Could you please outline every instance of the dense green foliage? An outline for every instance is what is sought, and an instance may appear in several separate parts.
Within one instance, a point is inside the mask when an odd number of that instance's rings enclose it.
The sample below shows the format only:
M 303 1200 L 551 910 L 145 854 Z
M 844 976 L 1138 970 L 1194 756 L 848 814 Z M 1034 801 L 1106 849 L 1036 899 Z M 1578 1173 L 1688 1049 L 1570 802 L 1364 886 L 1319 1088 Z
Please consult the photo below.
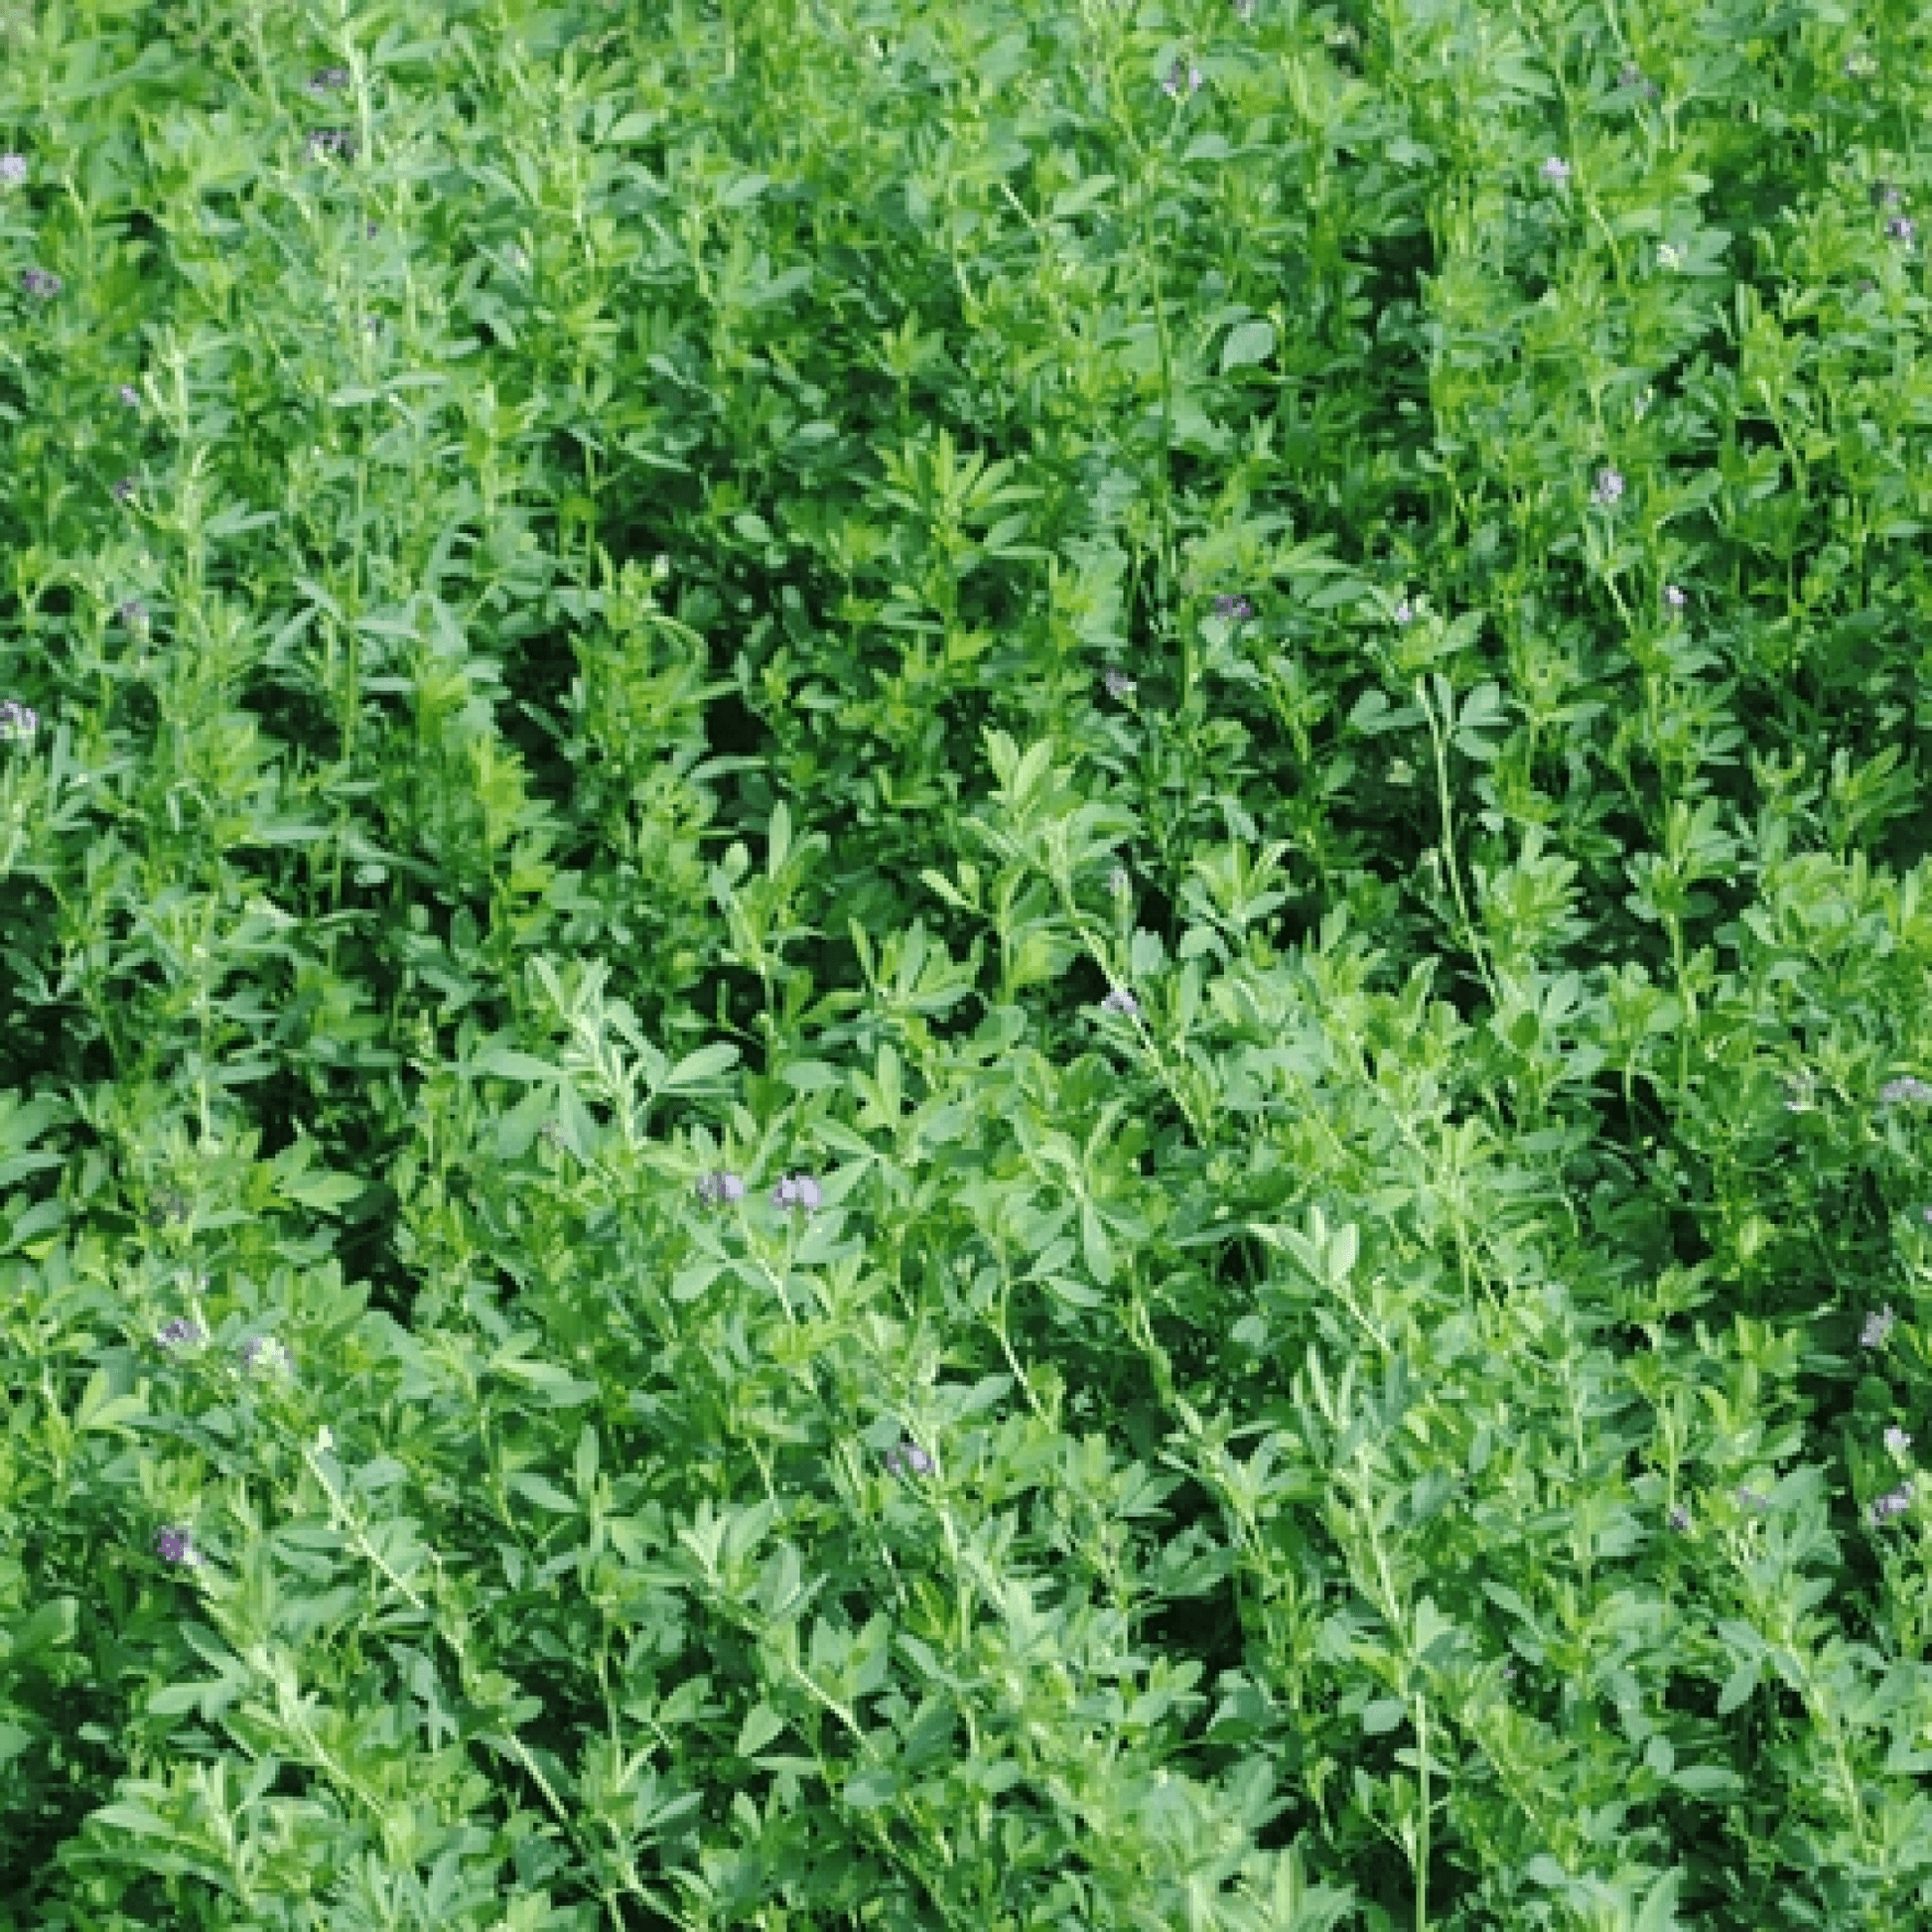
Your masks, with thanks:
M 1917 736 L 1932 717 L 1932 315 L 1917 211 L 1931 204 L 1932 16 L 1914 0 L 1252 1 L 771 0 L 539 8 L 519 0 L 0 0 L 0 1927 L 984 1932 L 1899 1928 L 1932 1922 L 1932 1552 L 1910 1439 L 1932 1429 L 1932 911 Z

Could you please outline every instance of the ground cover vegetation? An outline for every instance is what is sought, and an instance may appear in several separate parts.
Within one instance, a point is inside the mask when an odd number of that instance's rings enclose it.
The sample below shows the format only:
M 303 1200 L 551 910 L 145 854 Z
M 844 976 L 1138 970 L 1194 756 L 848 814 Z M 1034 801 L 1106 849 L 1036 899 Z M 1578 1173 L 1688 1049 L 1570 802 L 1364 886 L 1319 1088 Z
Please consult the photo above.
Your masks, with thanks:
M 1194 0 L 1194 4 L 721 0 L 719 5 L 5 0 L 0 64 L 0 1925 L 202 1928 L 1896 1928 L 1932 1922 L 1932 1603 L 1920 1477 L 1932 1312 L 1932 907 L 1925 891 L 1932 358 L 1922 238 L 1932 19 L 1914 0 Z

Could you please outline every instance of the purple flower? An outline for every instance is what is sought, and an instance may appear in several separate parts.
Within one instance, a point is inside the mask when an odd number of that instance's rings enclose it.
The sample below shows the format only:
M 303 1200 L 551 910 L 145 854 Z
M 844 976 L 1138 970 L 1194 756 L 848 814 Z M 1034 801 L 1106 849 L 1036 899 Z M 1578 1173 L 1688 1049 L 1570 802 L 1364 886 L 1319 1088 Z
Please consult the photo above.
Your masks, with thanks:
M 1542 166 L 1541 173 L 1544 179 L 1553 185 L 1560 185 L 1569 181 L 1572 171 L 1568 163 L 1558 157 L 1552 156 Z
M 28 294 L 45 301 L 51 300 L 59 294 L 64 286 L 61 277 L 38 267 L 30 267 L 22 272 L 22 284 Z
M 146 606 L 138 599 L 128 599 L 116 607 L 115 616 L 120 621 L 131 629 L 141 629 L 147 627 L 149 621 L 149 613 Z
M 697 1194 L 701 1203 L 709 1207 L 742 1200 L 746 1191 L 744 1179 L 732 1172 L 717 1171 L 701 1176 L 697 1183 Z
M 1682 589 L 1674 583 L 1664 586 L 1662 598 L 1665 605 L 1673 611 L 1681 611 L 1686 605 L 1688 600 Z
M 1624 492 L 1625 484 L 1622 476 L 1612 468 L 1605 467 L 1597 473 L 1593 489 L 1593 498 L 1598 505 L 1608 507 L 1617 502 Z
M 1672 1529 L 1681 1533 L 1688 1533 L 1691 1527 L 1691 1518 L 1687 1508 L 1681 1504 L 1671 1507 L 1668 1520 Z
M 37 732 L 40 718 L 31 708 L 13 700 L 0 702 L 0 740 L 31 739 Z
M 773 1204 L 780 1209 L 802 1208 L 809 1215 L 822 1204 L 822 1191 L 818 1182 L 810 1176 L 788 1174 L 782 1177 L 773 1191 Z
M 165 1348 L 196 1346 L 206 1339 L 204 1331 L 193 1321 L 185 1317 L 178 1317 L 158 1331 L 156 1339 Z
M 1860 1345 L 1868 1349 L 1882 1347 L 1896 1322 L 1897 1317 L 1890 1306 L 1886 1304 L 1882 1309 L 1867 1315 L 1861 1331 Z
M 1902 1427 L 1892 1426 L 1885 1431 L 1883 1441 L 1888 1451 L 1894 1454 L 1904 1454 L 1909 1449 L 1913 1439 Z
M 1913 1076 L 1904 1076 L 1888 1082 L 1880 1089 L 1878 1097 L 1880 1104 L 1888 1106 L 1903 1104 L 1921 1105 L 1932 1104 L 1932 1086 Z
M 1741 1485 L 1736 1492 L 1739 1507 L 1753 1509 L 1761 1513 L 1770 1507 L 1768 1498 Z
M 930 1474 L 934 1467 L 933 1459 L 925 1450 L 914 1444 L 907 1442 L 887 1453 L 886 1465 L 895 1473 Z
M 118 501 L 125 503 L 131 500 L 135 492 L 136 484 L 133 479 L 121 479 L 111 485 L 111 492 Z
M 1103 681 L 1106 689 L 1110 696 L 1119 701 L 1126 701 L 1134 693 L 1136 686 L 1134 681 L 1115 668 L 1106 672 Z
M 1130 991 L 1116 985 L 1101 1003 L 1101 1011 L 1129 1017 L 1137 1016 L 1140 1010 L 1137 1001 Z
M 1221 596 L 1214 600 L 1214 615 L 1237 623 L 1245 621 L 1253 615 L 1252 607 L 1245 598 L 1234 596 Z
M 1396 604 L 1392 617 L 1397 623 L 1407 625 L 1413 619 L 1415 614 L 1411 603 L 1405 598 Z
M 319 159 L 322 155 L 332 153 L 344 158 L 352 159 L 355 152 L 354 134 L 350 129 L 317 130 L 308 137 L 308 148 L 311 159 Z
M 0 156 L 0 184 L 17 185 L 25 182 L 28 172 L 27 158 L 18 154 L 10 153 Z
M 1879 1525 L 1892 1517 L 1902 1514 L 1909 1508 L 1912 1498 L 1912 1485 L 1908 1478 L 1895 1490 L 1876 1499 L 1871 1507 L 1871 1514 L 1874 1525 Z
M 1893 184 L 1887 181 L 1879 180 L 1872 183 L 1869 190 L 1869 198 L 1874 208 L 1880 211 L 1898 208 L 1902 204 L 1902 192 Z
M 193 1547 L 190 1532 L 170 1527 L 161 1531 L 155 1539 L 155 1551 L 165 1562 L 190 1566 L 198 1565 L 202 1560 Z
M 1901 215 L 1893 217 L 1887 221 L 1885 231 L 1888 237 L 1907 244 L 1911 243 L 1916 233 L 1915 223 L 1910 218 Z
M 341 67 L 333 67 L 316 71 L 305 84 L 306 90 L 317 95 L 345 88 L 350 84 L 351 76 L 347 69 Z
M 132 409 L 139 409 L 142 401 L 140 393 L 133 385 L 124 383 L 118 387 L 118 395 L 123 404 Z
M 1202 78 L 1201 71 L 1197 67 L 1176 58 L 1163 83 L 1164 90 L 1172 97 L 1177 97 L 1184 85 L 1189 94 L 1198 89 Z

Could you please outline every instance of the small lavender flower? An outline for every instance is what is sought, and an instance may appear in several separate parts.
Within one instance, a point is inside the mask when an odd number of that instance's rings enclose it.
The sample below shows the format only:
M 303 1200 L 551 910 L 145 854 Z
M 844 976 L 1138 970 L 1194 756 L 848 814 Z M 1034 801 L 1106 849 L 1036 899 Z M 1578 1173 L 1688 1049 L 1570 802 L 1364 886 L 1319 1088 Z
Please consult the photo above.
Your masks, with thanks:
M 1897 1317 L 1891 1307 L 1887 1305 L 1879 1311 L 1867 1314 L 1860 1335 L 1860 1345 L 1865 1348 L 1874 1349 L 1883 1346 L 1896 1322 Z
M 1607 507 L 1615 504 L 1624 493 L 1625 483 L 1620 474 L 1612 468 L 1605 467 L 1597 473 L 1592 492 L 1594 501 L 1600 506 Z
M 14 700 L 0 701 L 0 740 L 30 740 L 39 731 L 39 716 L 29 707 Z
M 745 1182 L 738 1174 L 723 1171 L 717 1171 L 701 1176 L 696 1184 L 699 1201 L 709 1207 L 742 1200 L 746 1191 Z
M 1412 605 L 1407 599 L 1403 599 L 1394 607 L 1393 618 L 1397 623 L 1406 625 L 1413 620 L 1415 613 Z
M 347 68 L 333 67 L 318 70 L 305 84 L 306 90 L 318 96 L 331 91 L 344 89 L 350 84 L 351 76 Z
M 13 153 L 0 155 L 0 184 L 15 186 L 25 183 L 28 173 L 28 163 L 24 156 Z
M 1129 1017 L 1137 1016 L 1140 1010 L 1134 996 L 1127 989 L 1115 986 L 1101 1003 L 1101 1011 Z
M 1917 227 L 1912 219 L 1901 215 L 1893 217 L 1886 222 L 1885 233 L 1890 238 L 1908 244 L 1913 241 Z
M 1880 211 L 1895 209 L 1902 205 L 1902 193 L 1895 185 L 1887 181 L 1880 180 L 1872 183 L 1868 193 L 1873 207 Z
M 64 285 L 59 276 L 38 267 L 30 267 L 22 272 L 22 284 L 28 294 L 44 301 L 50 301 L 60 293 Z
M 178 1317 L 158 1331 L 156 1339 L 164 1348 L 197 1346 L 206 1339 L 204 1331 L 193 1321 L 185 1317 Z
M 1541 169 L 1543 179 L 1553 185 L 1562 185 L 1570 180 L 1572 171 L 1568 163 L 1558 157 L 1553 156 L 1546 160 Z
M 1740 1486 L 1736 1493 L 1740 1508 L 1752 1509 L 1761 1513 L 1769 1508 L 1769 1499 L 1745 1486 Z
M 818 1182 L 810 1176 L 786 1174 L 773 1190 L 773 1203 L 780 1209 L 801 1208 L 809 1215 L 822 1204 L 822 1191 Z
M 887 1467 L 897 1474 L 912 1473 L 921 1475 L 931 1473 L 934 1467 L 933 1459 L 924 1449 L 907 1441 L 886 1454 Z
M 1673 611 L 1682 611 L 1688 602 L 1686 595 L 1680 587 L 1673 583 L 1665 586 L 1662 595 L 1663 603 Z
M 1163 83 L 1164 90 L 1172 97 L 1177 97 L 1184 85 L 1189 94 L 1198 89 L 1202 79 L 1201 71 L 1197 67 L 1176 58 Z
M 1899 1426 L 1891 1426 L 1885 1431 L 1883 1439 L 1886 1449 L 1896 1455 L 1903 1455 L 1910 1448 L 1913 1438 Z
M 1619 73 L 1619 86 L 1635 91 L 1643 98 L 1654 99 L 1659 96 L 1660 90 L 1656 83 L 1647 78 L 1635 63 L 1628 63 L 1623 66 Z
M 1932 1086 L 1913 1076 L 1904 1076 L 1886 1083 L 1880 1090 L 1878 1097 L 1880 1104 L 1889 1106 L 1902 1104 L 1923 1105 L 1932 1104 Z
M 138 599 L 128 599 L 116 607 L 115 616 L 127 628 L 139 630 L 145 629 L 150 621 L 148 608 Z
M 1253 615 L 1252 607 L 1245 598 L 1233 596 L 1224 596 L 1215 598 L 1213 615 L 1237 622 L 1244 621 Z
M 346 159 L 352 159 L 355 151 L 354 135 L 350 129 L 318 130 L 310 134 L 307 145 L 311 159 L 318 159 L 327 154 L 334 154 Z
M 1118 670 L 1109 670 L 1105 675 L 1103 682 L 1109 695 L 1119 701 L 1124 701 L 1132 696 L 1136 688 L 1135 682 Z
M 111 492 L 117 501 L 127 503 L 133 498 L 137 485 L 132 478 L 124 478 L 111 484 Z
M 203 1561 L 193 1547 L 190 1532 L 170 1527 L 161 1531 L 155 1539 L 155 1552 L 167 1563 L 194 1566 Z
M 1691 1527 L 1691 1518 L 1688 1510 L 1683 1504 L 1672 1506 L 1668 1518 L 1671 1528 L 1680 1533 L 1688 1533 Z
M 1904 1513 L 1910 1506 L 1912 1499 L 1912 1487 L 1908 1478 L 1895 1490 L 1876 1499 L 1871 1507 L 1871 1514 L 1874 1525 L 1880 1525 L 1890 1518 Z

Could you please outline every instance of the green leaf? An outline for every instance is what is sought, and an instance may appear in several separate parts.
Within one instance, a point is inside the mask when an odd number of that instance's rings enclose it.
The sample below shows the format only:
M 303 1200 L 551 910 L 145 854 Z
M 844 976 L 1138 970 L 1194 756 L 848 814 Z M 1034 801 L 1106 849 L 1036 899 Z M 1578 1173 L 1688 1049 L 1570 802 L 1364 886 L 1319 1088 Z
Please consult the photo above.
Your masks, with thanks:
M 761 1749 L 785 1728 L 785 1721 L 760 1701 L 748 1712 L 740 1731 L 735 1748 L 736 1755 L 749 1758 Z
M 508 1476 L 506 1486 L 527 1496 L 541 1507 L 562 1514 L 574 1514 L 578 1507 L 577 1501 L 541 1475 L 526 1471 L 518 1471 Z
M 679 1060 L 660 1083 L 659 1091 L 667 1093 L 688 1090 L 711 1081 L 734 1065 L 740 1057 L 740 1047 L 728 1042 L 719 1042 L 699 1049 Z
M 90 1378 L 82 1395 L 75 1419 L 75 1428 L 80 1434 L 98 1430 L 127 1435 L 135 1433 L 125 1427 L 126 1419 L 147 1414 L 145 1398 L 139 1393 L 110 1396 L 108 1377 L 105 1368 L 97 1368 Z
M 1274 351 L 1277 340 L 1274 325 L 1266 320 L 1255 320 L 1239 325 L 1231 330 L 1223 346 L 1220 366 L 1223 374 L 1237 367 L 1256 365 L 1265 362 Z

